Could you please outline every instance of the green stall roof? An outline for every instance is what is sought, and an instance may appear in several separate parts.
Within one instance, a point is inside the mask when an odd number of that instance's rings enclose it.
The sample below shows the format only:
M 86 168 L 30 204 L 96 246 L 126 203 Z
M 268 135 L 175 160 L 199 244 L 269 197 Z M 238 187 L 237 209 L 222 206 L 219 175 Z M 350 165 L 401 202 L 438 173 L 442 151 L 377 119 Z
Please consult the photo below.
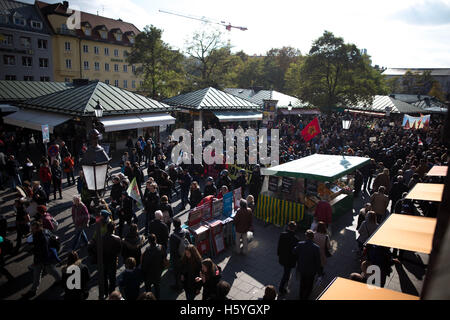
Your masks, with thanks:
M 365 165 L 370 162 L 369 158 L 349 156 L 335 155 L 314 154 L 310 156 L 295 160 L 287 163 L 262 170 L 263 175 L 271 175 L 285 177 L 303 178 L 321 181 L 333 181 Z

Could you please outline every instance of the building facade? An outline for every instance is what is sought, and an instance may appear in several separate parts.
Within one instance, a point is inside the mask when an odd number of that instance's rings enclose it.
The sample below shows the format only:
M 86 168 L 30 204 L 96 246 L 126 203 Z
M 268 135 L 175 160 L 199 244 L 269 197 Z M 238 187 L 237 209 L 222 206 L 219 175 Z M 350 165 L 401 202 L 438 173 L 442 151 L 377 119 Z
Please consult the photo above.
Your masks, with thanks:
M 75 19 L 68 2 L 49 4 L 37 1 L 36 5 L 46 18 L 54 33 L 53 38 L 54 75 L 55 81 L 70 82 L 77 78 L 100 81 L 114 86 L 132 91 L 136 91 L 142 84 L 142 80 L 134 74 L 135 66 L 128 64 L 126 60 L 127 53 L 131 51 L 136 35 L 140 32 L 133 24 L 83 12 L 75 13 Z M 75 20 L 75 27 L 71 29 L 70 24 Z
M 36 81 L 54 81 L 53 71 L 52 48 L 51 30 L 34 5 L 27 4 L 11 0 L 0 0 L 0 53 L 1 57 L 0 80 L 7 80 Z

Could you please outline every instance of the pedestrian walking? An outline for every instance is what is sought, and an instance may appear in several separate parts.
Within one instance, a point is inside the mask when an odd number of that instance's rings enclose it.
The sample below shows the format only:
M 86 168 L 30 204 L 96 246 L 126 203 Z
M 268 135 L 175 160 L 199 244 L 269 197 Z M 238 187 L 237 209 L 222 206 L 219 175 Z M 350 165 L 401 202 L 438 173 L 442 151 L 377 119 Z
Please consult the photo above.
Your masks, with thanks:
M 181 289 L 181 260 L 185 253 L 187 247 L 186 245 L 190 243 L 190 236 L 189 231 L 181 228 L 181 221 L 179 218 L 175 218 L 173 222 L 174 226 L 174 232 L 170 235 L 169 239 L 170 257 L 173 275 L 174 275 L 174 285 L 172 285 L 172 288 L 177 291 Z
M 321 269 L 319 273 L 319 277 L 323 277 L 324 273 L 324 269 L 326 264 L 327 258 L 331 256 L 331 250 L 330 239 L 328 235 L 326 226 L 324 222 L 320 221 L 319 221 L 316 232 L 314 232 L 314 243 L 315 243 L 319 246 L 320 250 Z
M 85 230 L 88 226 L 90 220 L 90 216 L 87 207 L 81 202 L 81 198 L 77 195 L 73 196 L 72 215 L 72 219 L 75 226 L 75 233 L 72 246 L 72 251 L 77 250 L 80 243 L 83 240 L 86 246 L 89 242 Z
M 124 299 L 130 301 L 138 300 L 137 299 L 140 293 L 140 286 L 142 282 L 142 277 L 141 270 L 136 268 L 136 260 L 132 257 L 128 257 L 125 261 L 125 268 L 126 268 L 118 278 L 118 284 L 121 293 Z
M 104 290 L 105 294 L 109 295 L 115 290 L 116 286 L 116 277 L 118 261 L 118 257 L 121 252 L 122 246 L 122 242 L 120 238 L 114 234 L 115 227 L 113 222 L 108 222 L 106 233 L 103 237 L 103 257 L 104 279 Z
M 253 232 L 253 220 L 252 211 L 247 206 L 247 201 L 244 199 L 240 199 L 240 207 L 237 212 L 235 216 L 234 220 L 236 235 L 235 252 L 239 254 L 241 252 L 240 245 L 241 238 L 243 243 L 243 253 L 245 256 L 248 252 L 248 239 L 247 234 L 250 230 Z
M 185 291 L 187 301 L 194 300 L 198 290 L 198 286 L 196 280 L 200 273 L 202 266 L 202 259 L 200 254 L 197 249 L 194 245 L 191 244 L 186 247 L 184 255 L 180 262 L 180 272 L 181 270 L 180 280 L 182 284 Z
M 72 300 L 79 301 L 86 300 L 89 295 L 89 290 L 88 283 L 90 279 L 90 273 L 88 267 L 84 265 L 78 255 L 76 251 L 72 251 L 68 253 L 67 259 L 67 263 L 62 269 L 62 283 L 64 287 L 64 300 Z M 81 275 L 80 284 L 80 288 L 69 287 L 68 284 L 69 277 L 74 273 L 70 270 L 74 268 L 78 268 L 80 272 L 78 273 Z
M 157 244 L 157 239 L 154 234 L 150 234 L 148 240 L 149 238 L 149 245 L 146 249 L 142 255 L 141 260 L 141 268 L 143 275 L 145 286 L 145 290 L 148 292 L 152 291 L 153 287 L 155 296 L 158 300 L 160 297 L 160 284 L 162 271 L 164 270 L 164 266 L 165 254 L 161 246 Z
M 202 296 L 202 300 L 214 300 L 216 296 L 217 292 L 217 285 L 221 279 L 222 275 L 221 268 L 214 263 L 210 258 L 207 258 L 202 261 L 201 271 L 200 272 L 200 276 L 196 277 L 195 282 L 196 280 L 197 286 L 203 288 Z
M 72 179 L 72 184 L 75 185 L 74 168 L 74 159 L 70 153 L 67 153 L 67 154 L 63 160 L 63 170 L 66 175 L 67 179 L 67 183 L 69 187 L 71 184 L 70 179 Z
M 283 275 L 279 286 L 279 290 L 280 294 L 286 294 L 287 292 L 286 287 L 289 281 L 291 275 L 291 271 L 295 266 L 297 262 L 296 256 L 293 254 L 293 250 L 299 241 L 298 237 L 294 234 L 297 228 L 295 221 L 290 221 L 286 231 L 281 233 L 278 243 L 277 255 L 278 255 L 280 265 L 284 267 Z

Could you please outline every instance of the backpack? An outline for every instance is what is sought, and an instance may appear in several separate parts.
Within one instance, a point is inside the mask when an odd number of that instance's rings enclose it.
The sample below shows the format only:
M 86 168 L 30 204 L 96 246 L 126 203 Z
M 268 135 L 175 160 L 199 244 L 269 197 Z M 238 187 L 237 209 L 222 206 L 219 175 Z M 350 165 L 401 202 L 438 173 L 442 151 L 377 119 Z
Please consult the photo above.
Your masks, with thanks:
M 163 213 L 163 221 L 164 223 L 168 223 L 171 222 L 171 218 L 169 212 L 166 210 L 165 210 L 161 213 Z
M 180 257 L 183 257 L 185 253 L 186 248 L 188 247 L 190 243 L 189 242 L 186 238 L 185 233 L 183 233 L 183 238 L 182 238 L 174 232 L 173 234 L 176 238 L 180 240 L 178 247 L 178 253 Z

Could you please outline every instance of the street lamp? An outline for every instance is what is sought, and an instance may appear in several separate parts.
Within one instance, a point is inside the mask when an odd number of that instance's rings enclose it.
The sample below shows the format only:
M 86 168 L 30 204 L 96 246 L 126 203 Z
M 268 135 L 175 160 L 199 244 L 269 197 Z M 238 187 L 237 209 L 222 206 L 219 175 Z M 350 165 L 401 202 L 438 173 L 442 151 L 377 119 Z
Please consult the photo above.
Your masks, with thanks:
M 287 107 L 289 114 L 289 124 L 291 121 L 291 115 L 292 105 L 290 100 L 288 107 L 287 105 Z
M 97 118 L 101 118 L 103 115 L 103 108 L 100 104 L 99 100 L 97 100 L 97 103 L 94 109 L 96 119 Z
M 344 130 L 348 130 L 350 128 L 351 124 L 351 122 L 352 122 L 348 112 L 347 110 L 346 116 L 345 114 L 343 121 L 342 119 L 342 126 Z
M 104 299 L 104 280 L 103 257 L 103 246 L 101 232 L 101 219 L 99 203 L 100 199 L 98 192 L 105 188 L 106 177 L 108 169 L 108 166 L 110 159 L 103 148 L 98 143 L 100 134 L 96 129 L 92 129 L 89 133 L 91 144 L 82 158 L 81 163 L 88 190 L 95 192 L 93 195 L 94 209 L 97 216 L 96 223 L 97 261 L 98 273 L 99 296 L 101 300 Z

